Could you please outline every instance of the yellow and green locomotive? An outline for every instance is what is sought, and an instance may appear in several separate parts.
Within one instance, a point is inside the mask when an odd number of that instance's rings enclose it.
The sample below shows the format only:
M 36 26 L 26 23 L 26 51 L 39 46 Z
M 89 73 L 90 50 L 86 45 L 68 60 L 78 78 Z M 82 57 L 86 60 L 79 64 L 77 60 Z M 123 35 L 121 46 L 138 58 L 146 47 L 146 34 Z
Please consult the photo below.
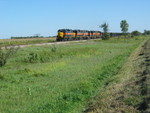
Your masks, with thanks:
M 73 40 L 77 40 L 92 39 L 101 38 L 102 34 L 102 32 L 98 31 L 93 31 L 83 30 L 79 30 L 65 29 L 60 29 L 58 30 L 57 41 L 64 41 Z

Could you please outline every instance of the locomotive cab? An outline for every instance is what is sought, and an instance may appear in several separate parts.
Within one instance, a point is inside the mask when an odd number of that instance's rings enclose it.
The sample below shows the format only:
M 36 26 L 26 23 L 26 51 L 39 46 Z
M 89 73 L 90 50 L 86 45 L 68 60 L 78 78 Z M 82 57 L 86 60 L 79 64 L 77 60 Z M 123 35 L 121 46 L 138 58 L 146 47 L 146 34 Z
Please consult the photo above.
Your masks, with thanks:
M 64 30 L 58 30 L 58 36 L 63 38 L 64 36 Z
M 74 34 L 73 30 L 69 29 L 60 29 L 59 31 L 58 29 L 57 41 L 61 41 L 72 40 L 75 36 L 75 32 Z
M 62 41 L 64 37 L 64 29 L 60 29 L 59 31 L 58 29 L 57 41 Z

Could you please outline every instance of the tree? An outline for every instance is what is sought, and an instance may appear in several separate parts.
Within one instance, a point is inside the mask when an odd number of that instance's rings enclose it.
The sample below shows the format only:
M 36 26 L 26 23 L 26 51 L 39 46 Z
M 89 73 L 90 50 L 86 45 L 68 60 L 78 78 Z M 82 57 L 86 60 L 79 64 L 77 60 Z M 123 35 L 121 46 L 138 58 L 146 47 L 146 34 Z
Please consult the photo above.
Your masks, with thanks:
M 144 30 L 144 35 L 150 35 L 150 30 Z
M 134 31 L 132 31 L 131 35 L 133 36 L 137 36 L 141 35 L 141 32 L 140 32 L 136 30 Z
M 110 34 L 108 33 L 109 29 L 108 30 L 109 24 L 107 24 L 106 22 L 102 24 L 99 26 L 103 29 L 104 35 L 103 33 L 102 39 L 109 39 L 110 38 Z
M 129 25 L 126 20 L 122 20 L 120 24 L 121 30 L 124 34 L 125 35 L 127 35 L 127 33 Z
M 100 26 L 103 30 L 104 33 L 107 33 L 108 32 L 108 28 L 109 26 L 106 22 L 100 25 Z

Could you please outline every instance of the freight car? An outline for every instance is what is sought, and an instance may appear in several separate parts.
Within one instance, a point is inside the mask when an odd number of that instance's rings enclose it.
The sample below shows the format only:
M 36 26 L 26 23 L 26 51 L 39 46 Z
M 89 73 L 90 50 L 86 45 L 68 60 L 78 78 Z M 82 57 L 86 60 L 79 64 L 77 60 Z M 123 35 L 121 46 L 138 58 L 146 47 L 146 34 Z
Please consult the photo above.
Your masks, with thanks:
M 109 33 L 111 37 L 119 37 L 123 35 L 123 33 L 111 32 Z
M 58 30 L 57 41 L 62 41 L 75 40 L 79 40 L 90 39 L 94 39 L 101 38 L 101 37 L 103 33 L 99 31 L 93 31 L 83 30 L 79 30 L 65 29 L 60 29 Z

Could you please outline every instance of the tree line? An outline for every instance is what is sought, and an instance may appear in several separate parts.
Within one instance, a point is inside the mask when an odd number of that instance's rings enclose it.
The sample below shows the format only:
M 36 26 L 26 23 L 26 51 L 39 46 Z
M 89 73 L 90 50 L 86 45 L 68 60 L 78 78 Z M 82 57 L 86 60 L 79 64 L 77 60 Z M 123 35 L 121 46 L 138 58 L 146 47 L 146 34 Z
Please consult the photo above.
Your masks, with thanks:
M 129 24 L 128 23 L 126 20 L 122 20 L 120 23 L 120 27 L 123 35 L 126 37 L 128 36 L 131 37 L 142 35 L 150 35 L 150 30 L 144 30 L 144 33 L 142 33 L 137 30 L 133 31 L 130 33 L 128 33 Z M 109 29 L 109 24 L 105 22 L 104 23 L 99 26 L 99 27 L 103 29 L 104 34 L 102 38 L 105 39 L 109 39 L 110 38 L 110 34 L 108 33 Z
M 26 36 L 14 37 L 12 35 L 11 39 L 24 39 L 37 38 L 51 38 L 52 36 L 45 37 L 40 35 L 41 34 L 36 34 L 32 36 Z

